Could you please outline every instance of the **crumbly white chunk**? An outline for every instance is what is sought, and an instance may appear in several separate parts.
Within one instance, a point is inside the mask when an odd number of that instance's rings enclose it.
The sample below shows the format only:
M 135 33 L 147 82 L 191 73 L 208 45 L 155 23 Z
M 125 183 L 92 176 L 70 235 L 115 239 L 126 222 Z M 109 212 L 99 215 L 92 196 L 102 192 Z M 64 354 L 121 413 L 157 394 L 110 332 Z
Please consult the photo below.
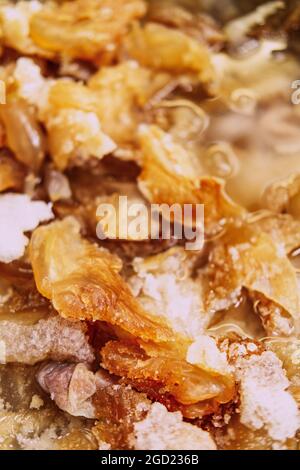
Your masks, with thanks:
M 268 351 L 260 355 L 254 355 L 249 358 L 240 359 L 237 363 L 236 374 L 240 384 L 241 404 L 240 408 L 241 412 L 241 422 L 251 429 L 256 430 L 264 428 L 268 433 L 270 437 L 276 441 L 283 442 L 290 438 L 294 437 L 300 425 L 300 419 L 297 405 L 293 397 L 287 390 L 289 382 L 282 367 L 282 363 L 273 352 Z
M 89 112 L 73 108 L 54 109 L 49 103 L 49 96 L 52 86 L 56 83 L 54 80 L 43 78 L 40 67 L 31 59 L 25 58 L 20 58 L 17 61 L 13 76 L 18 86 L 18 95 L 29 103 L 37 108 L 39 118 L 46 126 L 49 133 L 50 149 L 57 166 L 62 169 L 66 168 L 69 158 L 76 158 L 80 161 L 89 159 L 92 156 L 101 159 L 106 155 L 116 150 L 117 146 L 110 137 L 103 132 L 100 120 L 98 116 L 95 112 Z
M 135 440 L 135 449 L 140 450 L 215 450 L 216 446 L 210 434 L 191 424 L 183 422 L 182 416 L 180 412 L 170 413 L 163 405 L 158 403 L 154 403 L 145 419 L 135 424 L 134 428 Z
M 33 364 L 48 359 L 63 361 L 92 362 L 94 358 L 93 350 L 89 344 L 87 336 L 84 328 L 80 322 L 69 322 L 58 316 L 51 316 L 45 319 L 42 319 L 34 325 L 28 325 L 15 321 L 8 320 L 0 321 L 0 343 L 5 346 L 5 362 L 16 362 L 26 364 Z
M 211 370 L 218 371 L 222 374 L 232 372 L 228 364 L 226 354 L 221 352 L 217 346 L 215 340 L 207 335 L 201 335 L 192 343 L 187 352 L 186 359 L 188 363 L 200 366 L 211 369 Z
M 6 263 L 16 260 L 22 256 L 28 243 L 28 238 L 23 233 L 34 230 L 41 222 L 47 221 L 53 218 L 53 214 L 51 209 L 51 205 L 41 201 L 31 201 L 28 195 L 12 194 L 11 193 L 0 196 L 0 261 Z
M 194 280 L 190 277 L 190 261 L 183 249 L 171 249 L 165 254 L 152 257 L 145 260 L 135 259 L 134 264 L 136 275 L 132 276 L 128 281 L 133 293 L 139 300 L 145 309 L 153 314 L 160 315 L 164 315 L 174 330 L 185 335 L 191 339 L 195 339 L 203 333 L 209 322 L 211 317 L 204 309 L 201 292 L 201 282 Z
M 31 59 L 27 58 L 21 58 L 16 61 L 16 65 L 13 76 L 18 86 L 18 95 L 28 102 L 28 103 L 37 107 L 42 113 L 48 105 L 48 97 L 51 85 L 53 84 L 53 80 L 46 79 L 42 76 L 40 67 Z
M 89 159 L 92 155 L 100 159 L 112 152 L 116 149 L 116 145 L 107 135 L 103 133 L 100 121 L 95 112 L 88 112 L 71 108 L 65 108 L 50 116 L 47 121 L 47 128 L 50 135 L 50 142 L 60 142 L 52 148 L 57 165 L 64 167 L 65 159 L 72 157 L 76 157 L 83 160 Z

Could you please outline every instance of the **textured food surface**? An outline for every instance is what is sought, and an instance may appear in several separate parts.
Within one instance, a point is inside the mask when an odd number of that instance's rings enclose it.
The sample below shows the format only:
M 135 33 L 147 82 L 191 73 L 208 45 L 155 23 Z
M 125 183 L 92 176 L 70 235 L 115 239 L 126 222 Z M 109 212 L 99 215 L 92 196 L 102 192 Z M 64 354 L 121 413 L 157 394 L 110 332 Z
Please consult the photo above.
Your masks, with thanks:
M 0 89 L 5 91 L 5 100 L 0 106 L 0 450 L 299 450 L 300 422 L 300 92 L 300 14 L 299 1 L 175 0 L 0 0 Z

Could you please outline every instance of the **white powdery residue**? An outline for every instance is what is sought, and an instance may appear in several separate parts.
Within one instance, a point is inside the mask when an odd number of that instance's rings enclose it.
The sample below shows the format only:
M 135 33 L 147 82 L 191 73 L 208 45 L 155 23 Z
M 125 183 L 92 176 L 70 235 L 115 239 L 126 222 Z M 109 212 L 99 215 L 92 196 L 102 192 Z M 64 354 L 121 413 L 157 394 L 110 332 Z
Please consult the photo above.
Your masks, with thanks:
M 283 442 L 290 438 L 294 437 L 300 425 L 300 419 L 297 405 L 293 397 L 287 390 L 289 384 L 282 366 L 281 362 L 273 352 L 268 351 L 259 356 L 254 355 L 247 359 L 245 358 L 239 360 L 236 365 L 236 372 L 237 378 L 240 382 L 241 404 L 240 410 L 241 414 L 240 418 L 242 423 L 246 426 L 254 430 L 265 429 L 271 438 L 279 442 Z
M 29 240 L 23 233 L 34 230 L 41 222 L 48 221 L 54 217 L 51 209 L 53 205 L 40 201 L 31 201 L 28 195 L 10 194 L 0 195 L 0 223 L 1 227 L 0 236 L 0 262 L 9 263 L 21 257 L 24 253 Z
M 177 257 L 171 253 L 166 259 L 159 260 L 159 268 L 153 269 L 138 259 L 134 260 L 134 268 L 137 274 L 133 276 L 128 280 L 133 293 L 139 300 L 145 309 L 153 314 L 160 316 L 163 315 L 175 331 L 183 334 L 192 339 L 196 338 L 203 333 L 210 320 L 210 314 L 205 312 L 202 299 L 201 286 L 198 282 L 189 277 L 188 269 L 184 265 L 185 261 Z M 181 277 L 181 271 L 185 271 Z
M 116 150 L 117 146 L 110 137 L 103 132 L 100 121 L 96 113 L 79 110 L 71 108 L 67 108 L 59 111 L 60 112 L 49 119 L 48 118 L 47 127 L 49 131 L 56 131 L 56 127 L 65 129 L 65 144 L 67 147 L 62 149 L 65 153 L 76 152 L 76 154 L 84 159 L 88 159 L 91 155 L 100 159 L 106 155 Z
M 216 446 L 212 438 L 209 433 L 189 423 L 184 423 L 180 412 L 171 413 L 162 405 L 158 403 L 154 403 L 145 419 L 135 424 L 134 429 L 134 446 L 136 450 L 215 450 Z
M 193 365 L 203 366 L 206 370 L 208 368 L 213 370 L 218 371 L 222 374 L 231 372 L 230 368 L 227 362 L 226 354 L 221 352 L 218 348 L 216 344 L 215 340 L 207 335 L 203 335 L 198 337 L 194 343 L 192 343 L 187 352 L 186 361 Z
M 89 363 L 94 360 L 94 356 L 92 348 L 89 344 L 84 327 L 80 322 L 69 322 L 63 319 L 59 316 L 51 316 L 45 319 L 42 319 L 34 325 L 25 325 L 17 322 L 6 320 L 0 321 L 0 345 L 5 344 L 5 356 L 6 362 L 17 362 L 27 364 L 33 364 L 48 359 L 61 361 L 65 360 L 74 361 L 80 361 Z M 19 337 L 18 341 L 14 340 Z
M 18 85 L 18 95 L 28 102 L 29 104 L 34 105 L 42 112 L 47 108 L 48 104 L 49 91 L 53 83 L 53 80 L 46 79 L 42 76 L 40 67 L 31 59 L 27 58 L 21 58 L 17 60 L 15 69 L 13 75 Z

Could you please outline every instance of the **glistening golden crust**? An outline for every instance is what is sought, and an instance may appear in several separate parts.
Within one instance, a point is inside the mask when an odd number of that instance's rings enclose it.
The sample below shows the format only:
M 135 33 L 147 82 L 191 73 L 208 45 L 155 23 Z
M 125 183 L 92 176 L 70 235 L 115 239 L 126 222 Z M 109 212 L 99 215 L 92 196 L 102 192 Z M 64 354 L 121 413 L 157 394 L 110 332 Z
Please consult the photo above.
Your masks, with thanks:
M 235 392 L 234 381 L 229 371 L 224 370 L 224 374 L 212 369 L 205 370 L 205 364 L 191 364 L 178 352 L 173 352 L 167 348 L 159 348 L 151 347 L 148 351 L 125 342 L 109 342 L 101 351 L 102 363 L 104 367 L 114 374 L 123 377 L 125 382 L 144 392 L 152 399 L 158 399 L 165 404 L 172 403 L 172 409 L 180 409 L 185 417 L 199 417 L 214 410 L 216 403 L 224 403 L 230 401 L 233 397 Z M 201 402 L 207 402 L 204 408 Z M 197 416 L 197 404 L 199 407 Z
M 145 66 L 159 70 L 166 70 L 175 73 L 179 73 L 194 74 L 208 89 L 215 85 L 216 77 L 214 68 L 212 64 L 209 51 L 206 45 L 202 44 L 185 34 L 158 24 L 149 22 L 143 28 L 139 24 L 135 24 L 130 33 L 124 41 L 125 49 L 129 56 L 135 59 Z M 151 49 L 151 54 L 148 53 Z
M 6 88 L 6 103 L 0 109 L 0 364 L 0 406 L 0 449 L 124 449 L 199 450 L 226 449 L 289 449 L 299 446 L 299 300 L 300 207 L 299 174 L 299 59 L 290 52 L 299 27 L 297 0 L 291 0 L 289 11 L 280 11 L 283 2 L 270 2 L 255 11 L 248 0 L 200 1 L 178 0 L 0 0 L 0 101 Z M 281 27 L 273 38 L 266 17 Z M 239 17 L 239 10 L 249 7 L 250 15 Z M 164 216 L 150 224 L 153 213 Z M 188 243 L 193 235 L 200 244 Z
M 30 19 L 30 36 L 33 42 L 41 49 L 50 52 L 53 56 L 58 55 L 63 57 L 96 60 L 108 51 L 115 49 L 119 40 L 126 32 L 128 27 L 133 20 L 143 16 L 146 10 L 145 3 L 141 0 L 77 0 L 73 2 L 66 2 L 59 5 L 53 3 L 47 4 Z
M 117 326 L 129 333 L 145 340 L 166 341 L 174 340 L 171 329 L 161 321 L 150 316 L 142 309 L 131 293 L 125 282 L 118 273 L 121 267 L 118 257 L 98 248 L 84 239 L 80 236 L 80 226 L 76 219 L 70 217 L 61 222 L 57 222 L 34 232 L 30 245 L 30 257 L 38 289 L 43 295 L 51 300 L 55 309 L 65 318 L 76 320 L 102 320 Z
M 205 212 L 205 227 L 208 232 L 218 228 L 218 224 L 222 224 L 231 219 L 241 218 L 246 211 L 229 199 L 225 193 L 223 184 L 221 180 L 210 178 L 197 174 L 193 165 L 193 160 L 187 151 L 173 140 L 172 137 L 156 126 L 141 126 L 139 138 L 142 154 L 142 172 L 139 178 L 139 187 L 143 194 L 151 203 L 171 205 L 175 203 L 182 204 L 203 204 Z

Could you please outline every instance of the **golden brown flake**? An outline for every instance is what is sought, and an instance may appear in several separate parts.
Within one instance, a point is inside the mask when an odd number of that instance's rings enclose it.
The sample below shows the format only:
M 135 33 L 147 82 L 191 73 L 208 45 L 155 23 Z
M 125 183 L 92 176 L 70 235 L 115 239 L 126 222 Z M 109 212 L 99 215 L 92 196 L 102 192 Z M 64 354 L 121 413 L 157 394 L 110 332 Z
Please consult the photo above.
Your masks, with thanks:
M 118 273 L 121 267 L 121 263 L 119 258 L 81 238 L 80 233 L 80 226 L 76 219 L 70 217 L 61 222 L 57 222 L 34 232 L 30 246 L 30 256 L 38 289 L 43 295 L 51 300 L 56 310 L 65 318 L 76 320 L 99 320 L 106 321 L 121 328 L 128 333 L 146 340 L 167 341 L 172 339 L 172 332 L 163 322 L 153 318 L 143 310 L 134 298 L 125 282 Z
M 206 231 L 218 230 L 218 224 L 224 225 L 227 221 L 243 216 L 244 210 L 228 198 L 225 193 L 222 181 L 217 179 L 204 177 L 197 173 L 192 159 L 188 152 L 180 145 L 175 142 L 169 134 L 165 133 L 156 126 L 143 126 L 140 130 L 140 143 L 143 157 L 142 162 L 142 172 L 139 178 L 139 188 L 145 196 L 151 203 L 171 205 L 175 203 L 182 204 L 204 204 L 205 225 Z
M 230 230 L 211 252 L 207 271 L 204 277 L 205 291 L 205 302 L 206 308 L 216 311 L 225 309 L 239 301 L 243 287 L 247 289 L 253 298 L 259 301 L 262 299 L 270 304 L 274 310 L 273 315 L 270 311 L 271 318 L 276 312 L 282 320 L 283 326 L 273 318 L 273 323 L 268 321 L 270 333 L 287 333 L 284 318 L 289 317 L 290 321 L 297 321 L 299 317 L 299 303 L 296 273 L 292 265 L 286 256 L 284 246 L 276 243 L 265 233 L 258 231 L 253 227 L 247 226 L 241 226 Z
M 141 0 L 76 0 L 71 2 L 53 3 L 47 3 L 42 9 L 32 16 L 30 23 L 30 36 L 33 42 L 41 49 L 52 54 L 72 59 L 73 58 L 101 61 L 101 56 L 115 50 L 119 40 L 126 32 L 132 20 L 143 16 L 146 10 L 145 3 Z

